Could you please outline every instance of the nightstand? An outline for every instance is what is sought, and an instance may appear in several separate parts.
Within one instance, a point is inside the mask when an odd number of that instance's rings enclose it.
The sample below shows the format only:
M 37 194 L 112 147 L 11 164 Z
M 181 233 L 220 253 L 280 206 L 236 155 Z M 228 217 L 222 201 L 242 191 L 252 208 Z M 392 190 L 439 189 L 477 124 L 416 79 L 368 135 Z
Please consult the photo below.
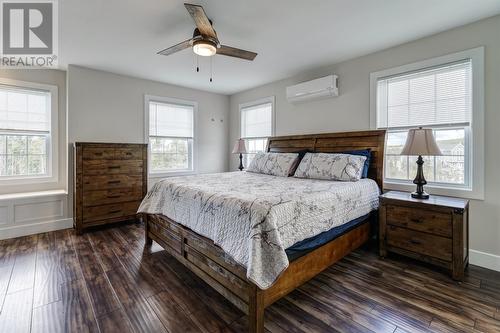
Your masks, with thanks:
M 433 195 L 428 199 L 424 200 L 412 198 L 409 192 L 390 191 L 380 195 L 379 220 L 380 224 L 379 233 L 380 256 L 385 257 L 389 251 L 442 267 L 450 271 L 453 279 L 458 280 L 463 280 L 464 270 L 468 263 L 469 246 L 468 233 L 469 224 L 468 219 L 468 214 L 469 201 L 465 199 Z

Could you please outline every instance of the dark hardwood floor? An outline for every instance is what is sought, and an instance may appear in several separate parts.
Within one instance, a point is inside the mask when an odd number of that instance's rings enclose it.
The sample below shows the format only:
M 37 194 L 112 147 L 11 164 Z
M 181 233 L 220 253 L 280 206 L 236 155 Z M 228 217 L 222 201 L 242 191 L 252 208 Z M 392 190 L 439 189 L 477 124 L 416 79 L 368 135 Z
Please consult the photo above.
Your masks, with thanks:
M 8 240 L 0 241 L 0 332 L 121 332 L 246 332 L 246 319 L 243 314 L 156 245 L 144 252 L 143 227 L 138 223 L 100 230 L 77 236 L 71 229 Z M 472 266 L 467 271 L 465 281 L 459 284 L 444 274 L 417 263 L 398 258 L 379 259 L 374 248 L 364 248 L 353 253 L 266 310 L 266 329 L 270 332 L 476 332 L 500 332 L 500 273 Z

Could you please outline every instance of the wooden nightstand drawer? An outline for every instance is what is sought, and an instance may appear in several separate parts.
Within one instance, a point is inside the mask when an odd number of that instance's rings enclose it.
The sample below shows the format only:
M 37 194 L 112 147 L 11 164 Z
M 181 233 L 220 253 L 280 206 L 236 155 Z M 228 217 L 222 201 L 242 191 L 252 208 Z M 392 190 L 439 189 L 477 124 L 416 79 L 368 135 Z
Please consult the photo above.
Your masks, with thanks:
M 408 228 L 414 230 L 452 238 L 452 230 L 451 226 L 452 220 L 452 215 L 450 214 L 429 210 L 419 210 L 412 208 L 394 205 L 387 205 L 386 210 L 386 216 L 387 224 Z
M 396 253 L 433 264 L 449 270 L 455 280 L 463 280 L 463 274 L 469 258 L 468 226 L 469 212 L 469 202 L 465 199 L 433 195 L 425 200 L 413 198 L 409 192 L 390 191 L 380 195 L 379 220 L 379 251 L 382 258 L 390 252 Z
M 426 255 L 447 261 L 452 261 L 452 243 L 451 239 L 426 233 L 390 225 L 387 228 L 386 236 L 387 244 L 390 246 L 399 248 L 421 254 Z

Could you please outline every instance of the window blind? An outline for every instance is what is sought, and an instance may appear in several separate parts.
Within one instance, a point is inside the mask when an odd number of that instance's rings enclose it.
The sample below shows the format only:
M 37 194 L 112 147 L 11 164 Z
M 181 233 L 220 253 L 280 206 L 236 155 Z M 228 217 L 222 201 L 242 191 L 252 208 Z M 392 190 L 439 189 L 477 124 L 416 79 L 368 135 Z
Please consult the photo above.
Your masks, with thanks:
M 406 128 L 420 126 L 449 125 L 458 124 L 469 124 L 471 120 L 471 60 L 467 60 L 413 73 L 409 73 L 380 79 L 377 82 L 377 108 L 378 112 L 377 123 L 378 128 Z
M 272 103 L 265 103 L 263 104 L 247 107 L 241 109 L 241 134 L 242 138 L 257 138 L 268 137 L 272 135 Z
M 150 116 L 149 120 L 150 124 L 149 135 L 152 136 L 189 138 L 193 138 L 194 134 L 193 123 L 194 110 L 192 106 L 160 103 L 158 102 L 150 102 L 149 107 Z
M 17 131 L 23 131 L 50 132 L 50 93 L 45 91 L 31 90 L 14 87 L 10 86 L 0 85 L 0 130 Z

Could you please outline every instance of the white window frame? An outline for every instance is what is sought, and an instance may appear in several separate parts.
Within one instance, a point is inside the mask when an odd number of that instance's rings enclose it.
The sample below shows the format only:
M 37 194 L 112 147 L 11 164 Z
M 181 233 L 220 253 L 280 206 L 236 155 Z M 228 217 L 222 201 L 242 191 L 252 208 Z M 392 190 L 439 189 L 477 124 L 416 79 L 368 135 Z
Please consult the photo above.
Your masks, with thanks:
M 272 107 L 271 116 L 271 137 L 275 135 L 276 120 L 275 101 L 275 96 L 270 96 L 248 102 L 239 104 L 238 113 L 239 128 L 239 132 L 240 138 L 247 139 L 268 139 L 268 137 L 264 137 L 260 138 L 259 137 L 251 138 L 245 138 L 241 136 L 243 132 L 241 118 L 242 113 L 242 109 L 246 108 L 253 107 L 263 104 L 271 103 L 271 109 Z M 245 165 L 245 168 L 248 167 L 247 158 L 247 154 L 243 154 L 243 161 Z M 266 146 L 267 148 L 267 143 Z
M 471 185 L 459 188 L 455 185 L 432 183 L 425 186 L 427 192 L 432 194 L 453 196 L 473 199 L 484 200 L 484 47 L 477 47 L 477 48 L 466 50 L 405 65 L 379 71 L 370 74 L 370 126 L 373 130 L 377 128 L 377 81 L 381 78 L 417 71 L 460 61 L 467 59 L 471 59 L 472 71 L 472 114 L 470 126 L 470 133 L 465 133 L 470 135 L 470 147 L 465 147 L 470 150 L 469 159 L 470 170 L 464 170 L 470 174 Z M 415 185 L 408 181 L 386 180 L 384 175 L 384 189 L 388 189 L 406 191 L 414 191 Z
M 42 90 L 50 93 L 50 133 L 47 146 L 47 175 L 6 176 L 8 177 L 0 177 L 0 185 L 24 185 L 46 183 L 58 183 L 58 175 L 59 158 L 58 156 L 59 140 L 58 105 L 58 87 L 54 85 L 23 81 L 4 78 L 0 78 L 0 85 L 7 85 L 28 90 Z
M 198 142 L 197 137 L 198 133 L 197 129 L 198 109 L 198 103 L 194 101 L 168 97 L 150 95 L 146 94 L 144 100 L 144 141 L 148 146 L 148 176 L 151 178 L 159 178 L 175 176 L 188 175 L 196 174 L 198 169 L 197 167 L 198 147 Z M 170 104 L 175 104 L 193 107 L 193 132 L 192 155 L 192 170 L 153 172 L 150 168 L 151 165 L 150 160 L 151 157 L 149 141 L 149 102 L 154 102 Z

